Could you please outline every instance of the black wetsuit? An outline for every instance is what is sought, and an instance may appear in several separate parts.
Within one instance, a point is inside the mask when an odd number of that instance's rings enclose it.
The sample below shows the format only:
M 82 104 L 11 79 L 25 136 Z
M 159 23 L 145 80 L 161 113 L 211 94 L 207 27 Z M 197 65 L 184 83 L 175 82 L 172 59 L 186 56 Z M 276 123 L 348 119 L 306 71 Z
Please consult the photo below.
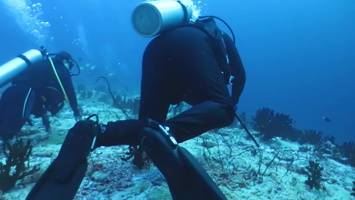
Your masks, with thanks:
M 103 128 L 91 120 L 80 121 L 69 131 L 57 157 L 33 188 L 26 200 L 47 199 L 73 199 L 87 170 L 87 156 L 92 147 L 119 145 L 122 144 L 141 145 L 154 163 L 166 178 L 171 193 L 174 200 L 194 200 L 198 199 L 211 200 L 226 200 L 226 198 L 214 182 L 200 165 L 188 151 L 172 142 L 171 137 L 166 137 L 159 124 L 169 126 L 171 134 L 180 142 L 193 138 L 209 130 L 226 126 L 232 123 L 235 116 L 233 106 L 237 103 L 245 82 L 245 72 L 237 51 L 229 36 L 224 36 L 230 60 L 232 74 L 236 77 L 233 86 L 232 99 L 227 89 L 225 80 L 220 68 L 211 39 L 206 33 L 194 27 L 184 26 L 165 33 L 157 37 L 149 44 L 144 53 L 142 74 L 140 111 L 138 120 L 134 119 L 110 122 Z M 181 101 L 185 101 L 193 106 L 191 108 L 166 121 L 169 105 L 178 103 Z
M 12 86 L 6 89 L 2 95 L 0 102 L 0 136 L 5 139 L 9 139 L 18 133 L 29 118 L 30 114 L 33 114 L 37 117 L 43 117 L 46 113 L 48 111 L 55 114 L 61 109 L 64 101 L 64 95 L 60 87 L 49 60 L 43 60 L 31 66 L 12 81 Z M 55 68 L 62 83 L 69 100 L 69 102 L 74 112 L 74 115 L 79 115 L 78 105 L 74 89 L 69 70 L 65 67 L 61 61 L 54 58 L 53 60 Z
M 121 144 L 129 144 L 136 143 L 136 136 L 139 129 L 144 126 L 142 121 L 147 118 L 152 119 L 170 127 L 171 132 L 179 143 L 195 137 L 209 130 L 224 127 L 232 123 L 234 119 L 234 111 L 233 106 L 239 101 L 239 97 L 243 90 L 246 78 L 244 68 L 237 50 L 229 36 L 225 35 L 223 37 L 225 41 L 229 57 L 232 73 L 235 77 L 232 88 L 232 98 L 229 93 L 216 55 L 216 48 L 211 41 L 211 38 L 204 32 L 194 27 L 184 26 L 161 35 L 152 40 L 145 51 L 143 60 L 141 90 L 141 99 L 139 117 L 140 121 L 132 120 L 112 122 L 108 123 L 107 132 L 112 134 L 105 134 L 99 137 L 98 144 L 106 146 Z M 169 105 L 178 103 L 184 101 L 193 106 L 192 108 L 166 121 Z

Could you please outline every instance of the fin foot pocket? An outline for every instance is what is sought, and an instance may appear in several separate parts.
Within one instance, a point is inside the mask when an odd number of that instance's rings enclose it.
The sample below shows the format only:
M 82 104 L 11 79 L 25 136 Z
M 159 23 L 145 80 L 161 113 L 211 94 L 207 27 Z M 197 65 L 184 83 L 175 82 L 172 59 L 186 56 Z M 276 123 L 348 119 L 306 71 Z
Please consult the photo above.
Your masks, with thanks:
M 171 193 L 174 200 L 195 200 L 199 199 L 208 200 L 228 200 L 212 179 L 197 160 L 184 148 L 174 144 L 170 139 L 171 136 L 168 136 L 160 130 L 148 127 L 145 127 L 142 132 L 142 146 L 151 159 L 164 176 L 166 179 Z

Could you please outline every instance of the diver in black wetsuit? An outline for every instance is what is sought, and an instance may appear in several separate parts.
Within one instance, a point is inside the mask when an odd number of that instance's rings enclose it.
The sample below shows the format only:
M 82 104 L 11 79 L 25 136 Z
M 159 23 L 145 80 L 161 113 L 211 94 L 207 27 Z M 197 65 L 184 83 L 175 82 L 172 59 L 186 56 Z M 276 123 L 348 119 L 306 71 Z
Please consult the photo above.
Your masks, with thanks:
M 73 63 L 72 56 L 68 53 L 64 51 L 59 53 L 52 59 L 56 73 L 53 69 L 49 59 L 41 60 L 35 63 L 12 80 L 12 85 L 3 92 L 0 102 L 0 136 L 4 139 L 9 139 L 16 135 L 21 129 L 32 113 L 36 117 L 42 117 L 43 123 L 48 131 L 50 127 L 47 111 L 51 112 L 51 114 L 56 114 L 64 106 L 64 100 L 68 100 L 72 109 L 73 109 L 75 119 L 81 119 L 76 96 L 68 67 L 72 67 Z M 61 88 L 60 84 L 62 83 L 63 89 Z M 57 73 L 58 77 L 54 74 Z
M 174 200 L 222 200 L 226 198 L 217 186 L 201 166 L 187 150 L 177 144 L 187 140 L 212 129 L 224 127 L 232 123 L 235 116 L 235 109 L 245 84 L 245 71 L 237 50 L 231 38 L 218 29 L 213 19 L 207 18 L 191 24 L 185 24 L 162 31 L 159 36 L 152 40 L 146 49 L 143 57 L 140 112 L 138 120 L 125 120 L 113 122 L 103 125 L 88 119 L 77 123 L 69 132 L 57 157 L 33 188 L 27 198 L 28 200 L 43 199 L 73 199 L 87 169 L 87 157 L 90 151 L 100 146 L 109 146 L 126 144 L 131 145 L 141 145 L 157 167 L 165 177 Z M 189 103 L 193 107 L 170 119 L 166 119 L 168 111 L 170 105 L 178 103 L 182 101 Z M 233 82 L 231 96 L 226 86 L 228 82 Z

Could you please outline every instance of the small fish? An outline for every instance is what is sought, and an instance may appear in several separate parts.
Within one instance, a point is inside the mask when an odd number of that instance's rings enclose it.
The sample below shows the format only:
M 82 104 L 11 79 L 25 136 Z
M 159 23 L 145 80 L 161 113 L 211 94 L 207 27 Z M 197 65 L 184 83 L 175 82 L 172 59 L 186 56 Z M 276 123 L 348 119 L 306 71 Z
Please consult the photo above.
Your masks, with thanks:
M 322 117 L 323 120 L 330 123 L 331 121 L 332 120 L 328 117 Z

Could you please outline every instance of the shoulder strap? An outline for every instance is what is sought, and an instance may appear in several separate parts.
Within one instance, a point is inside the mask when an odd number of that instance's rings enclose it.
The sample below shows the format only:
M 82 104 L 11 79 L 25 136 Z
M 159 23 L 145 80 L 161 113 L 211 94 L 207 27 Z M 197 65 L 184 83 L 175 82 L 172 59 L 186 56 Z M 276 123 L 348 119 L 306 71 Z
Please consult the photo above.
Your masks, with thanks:
M 229 64 L 229 59 L 228 54 L 225 43 L 223 37 L 223 32 L 217 27 L 216 23 L 212 17 L 205 17 L 200 19 L 196 20 L 196 22 L 190 24 L 186 24 L 183 26 L 189 26 L 197 28 L 202 31 L 206 33 L 211 39 L 211 42 L 214 47 L 214 51 L 220 67 L 221 72 L 224 74 L 224 78 L 226 82 L 226 84 L 230 83 L 231 72 Z

